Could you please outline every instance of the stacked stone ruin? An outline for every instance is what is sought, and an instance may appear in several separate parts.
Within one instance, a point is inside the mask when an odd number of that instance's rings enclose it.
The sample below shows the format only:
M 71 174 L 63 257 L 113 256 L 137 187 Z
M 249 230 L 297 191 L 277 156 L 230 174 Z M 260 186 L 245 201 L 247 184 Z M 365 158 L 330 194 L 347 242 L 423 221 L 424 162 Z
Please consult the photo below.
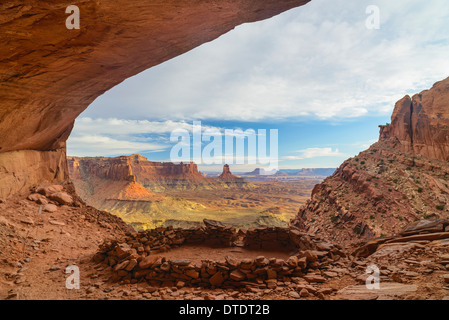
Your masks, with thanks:
M 150 285 L 159 286 L 233 287 L 255 286 L 259 288 L 270 288 L 275 287 L 278 280 L 285 281 L 295 277 L 303 277 L 307 279 L 307 273 L 317 269 L 328 262 L 337 260 L 345 255 L 339 248 L 316 239 L 293 228 L 263 227 L 237 231 L 234 227 L 224 225 L 216 221 L 205 220 L 205 226 L 187 229 L 175 228 L 171 227 L 154 229 L 131 234 L 121 239 L 104 241 L 95 257 L 95 261 L 105 263 L 112 269 L 113 273 L 110 281 L 124 283 L 148 282 Z M 230 257 L 221 262 L 209 260 L 204 260 L 200 263 L 194 264 L 190 260 L 182 259 L 169 260 L 163 257 L 163 253 L 173 248 L 188 244 L 193 245 L 206 245 L 216 247 L 226 247 L 241 246 L 251 249 L 294 250 L 294 254 L 286 260 L 261 256 L 255 258 L 237 259 Z M 314 282 L 323 280 L 319 275 L 314 274 L 309 277 Z

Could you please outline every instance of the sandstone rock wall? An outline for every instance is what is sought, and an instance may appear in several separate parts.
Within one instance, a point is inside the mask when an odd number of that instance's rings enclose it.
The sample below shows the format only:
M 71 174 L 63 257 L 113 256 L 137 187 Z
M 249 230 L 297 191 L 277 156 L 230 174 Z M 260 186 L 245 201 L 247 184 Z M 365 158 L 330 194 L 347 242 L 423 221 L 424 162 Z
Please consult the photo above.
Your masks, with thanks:
M 430 90 L 426 90 L 412 97 L 406 96 L 397 102 L 391 118 L 391 125 L 381 126 L 380 135 L 380 140 L 389 142 L 394 146 L 399 148 L 403 151 L 409 153 L 416 153 L 431 158 L 447 161 L 449 161 L 449 78 L 436 83 Z
M 49 151 L 24 150 L 5 152 L 0 155 L 0 198 L 5 198 L 16 193 L 27 193 L 30 186 L 66 180 L 68 178 L 67 171 L 65 148 Z

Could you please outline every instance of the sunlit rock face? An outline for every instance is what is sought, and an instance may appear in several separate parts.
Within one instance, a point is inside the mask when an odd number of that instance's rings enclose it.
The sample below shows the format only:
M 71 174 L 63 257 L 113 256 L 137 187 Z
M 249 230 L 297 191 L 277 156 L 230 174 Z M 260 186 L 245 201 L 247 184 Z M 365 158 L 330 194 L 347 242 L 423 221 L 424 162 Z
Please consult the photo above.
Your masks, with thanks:
M 391 125 L 386 126 L 381 126 L 380 141 L 387 141 L 404 152 L 413 153 L 440 160 L 449 161 L 449 77 L 445 80 L 438 82 L 430 89 L 417 94 L 412 97 L 406 96 L 397 102 L 392 117 Z
M 82 181 L 86 182 L 92 179 L 98 179 L 112 181 L 118 181 L 137 182 L 143 186 L 155 191 L 162 191 L 166 188 L 185 189 L 194 189 L 201 186 L 208 186 L 213 185 L 213 181 L 205 177 L 199 172 L 196 164 L 192 162 L 175 164 L 170 162 L 157 162 L 151 161 L 140 155 L 136 154 L 129 156 L 122 156 L 113 158 L 99 157 L 89 157 L 85 158 L 73 157 L 68 157 L 68 166 L 70 177 L 74 181 Z
M 239 24 L 266 19 L 289 9 L 305 4 L 311 0 L 238 0 L 206 1 L 152 0 L 144 1 L 110 0 L 87 1 L 73 0 L 52 0 L 36 1 L 11 0 L 0 3 L 0 99 L 0 186 L 0 197 L 5 197 L 35 183 L 39 175 L 29 181 L 17 182 L 14 173 L 18 169 L 24 175 L 39 161 L 42 168 L 58 163 L 59 156 L 65 153 L 65 143 L 72 129 L 75 118 L 97 97 L 127 78 L 188 51 L 229 31 Z M 80 10 L 80 29 L 67 30 L 66 25 L 66 8 L 70 5 L 77 5 Z M 59 180 L 67 177 L 67 168 L 63 166 L 48 171 L 44 178 L 48 180 Z M 20 150 L 33 150 L 44 153 L 39 156 L 30 156 Z M 20 160 L 21 167 L 17 168 L 16 157 Z M 4 154 L 12 151 L 20 151 L 12 154 Z

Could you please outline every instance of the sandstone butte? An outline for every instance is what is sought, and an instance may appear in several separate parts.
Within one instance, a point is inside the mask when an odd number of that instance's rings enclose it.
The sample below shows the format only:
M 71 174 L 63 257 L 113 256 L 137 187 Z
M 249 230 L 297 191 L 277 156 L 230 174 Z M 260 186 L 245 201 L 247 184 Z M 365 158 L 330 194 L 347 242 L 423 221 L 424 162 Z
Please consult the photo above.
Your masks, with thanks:
M 0 102 L 0 198 L 28 190 L 30 186 L 46 182 L 61 182 L 69 177 L 66 162 L 66 141 L 71 132 L 75 119 L 96 98 L 127 78 L 186 52 L 202 44 L 213 40 L 241 24 L 266 19 L 290 9 L 306 4 L 310 0 L 225 0 L 217 2 L 203 1 L 154 0 L 141 2 L 121 0 L 82 1 L 78 0 L 48 0 L 39 2 L 28 0 L 13 0 L 0 3 Z M 81 13 L 81 29 L 68 30 L 65 26 L 66 15 L 65 10 L 68 5 L 77 5 Z
M 218 179 L 223 181 L 226 182 L 231 183 L 239 181 L 243 182 L 244 180 L 244 179 L 236 177 L 230 170 L 230 168 L 228 164 L 225 164 L 222 172 L 218 177 Z

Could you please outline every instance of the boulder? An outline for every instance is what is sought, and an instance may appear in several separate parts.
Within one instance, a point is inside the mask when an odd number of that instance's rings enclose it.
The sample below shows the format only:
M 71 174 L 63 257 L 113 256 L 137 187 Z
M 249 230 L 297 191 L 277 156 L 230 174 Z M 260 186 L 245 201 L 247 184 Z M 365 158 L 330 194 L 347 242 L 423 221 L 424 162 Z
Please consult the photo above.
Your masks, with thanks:
M 71 196 L 65 192 L 57 192 L 50 195 L 49 196 L 50 199 L 55 201 L 62 205 L 71 205 L 73 202 L 73 200 Z
M 51 185 L 49 186 L 44 187 L 40 187 L 35 191 L 47 197 L 55 193 L 62 192 L 64 188 L 62 185 Z
M 50 204 L 46 204 L 43 208 L 43 211 L 53 213 L 51 212 L 55 212 L 59 209 L 58 208 L 56 205 L 52 204 L 48 203 Z

